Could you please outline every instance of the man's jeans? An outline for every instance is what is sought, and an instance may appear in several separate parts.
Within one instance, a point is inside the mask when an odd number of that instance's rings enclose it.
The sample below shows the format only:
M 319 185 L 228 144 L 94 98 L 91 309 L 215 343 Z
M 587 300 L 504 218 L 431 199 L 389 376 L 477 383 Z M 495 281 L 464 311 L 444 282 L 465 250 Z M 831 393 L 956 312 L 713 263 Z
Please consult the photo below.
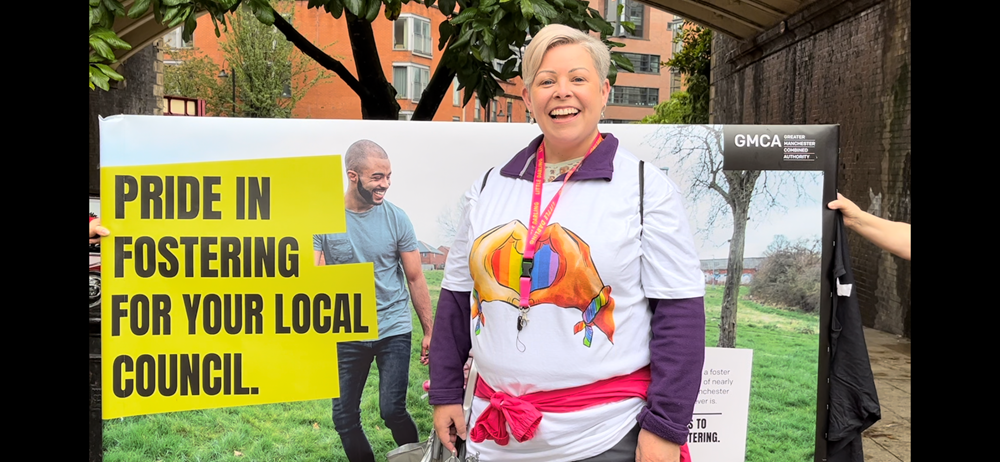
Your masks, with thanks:
M 406 409 L 406 402 L 411 345 L 411 332 L 374 341 L 358 341 L 338 343 L 340 398 L 332 399 L 332 418 L 349 461 L 354 462 L 375 462 L 373 452 L 361 425 L 360 414 L 360 402 L 372 361 L 376 361 L 379 373 L 379 402 L 381 419 L 390 430 L 397 445 L 419 442 L 417 426 Z

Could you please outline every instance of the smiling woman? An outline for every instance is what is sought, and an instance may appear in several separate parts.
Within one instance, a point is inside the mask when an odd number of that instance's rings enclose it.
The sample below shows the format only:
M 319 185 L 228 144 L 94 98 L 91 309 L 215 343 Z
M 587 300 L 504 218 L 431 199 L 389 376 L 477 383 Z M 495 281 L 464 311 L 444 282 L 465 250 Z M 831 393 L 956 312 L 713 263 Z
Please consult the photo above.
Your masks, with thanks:
M 595 39 L 557 46 L 561 37 L 552 34 L 540 35 L 534 39 L 539 45 L 526 53 L 524 66 L 525 86 L 522 95 L 528 110 L 533 113 L 545 137 L 546 154 L 552 162 L 557 163 L 582 158 L 598 134 L 597 125 L 606 106 L 611 85 L 606 78 L 610 64 L 610 58 L 604 45 Z M 537 42 L 545 40 L 552 42 L 550 46 Z
M 705 355 L 704 281 L 678 187 L 659 169 L 647 169 L 609 133 L 601 134 L 597 128 L 609 95 L 610 51 L 597 39 L 567 26 L 549 25 L 534 36 L 524 55 L 524 100 L 543 133 L 506 163 L 475 180 L 463 199 L 464 214 L 446 264 L 431 347 L 429 398 L 434 408 L 434 426 L 448 450 L 462 437 L 470 454 L 479 453 L 483 460 L 528 461 L 690 461 L 686 443 Z M 470 355 L 476 359 L 480 375 L 476 382 L 470 429 L 463 415 L 464 364 Z

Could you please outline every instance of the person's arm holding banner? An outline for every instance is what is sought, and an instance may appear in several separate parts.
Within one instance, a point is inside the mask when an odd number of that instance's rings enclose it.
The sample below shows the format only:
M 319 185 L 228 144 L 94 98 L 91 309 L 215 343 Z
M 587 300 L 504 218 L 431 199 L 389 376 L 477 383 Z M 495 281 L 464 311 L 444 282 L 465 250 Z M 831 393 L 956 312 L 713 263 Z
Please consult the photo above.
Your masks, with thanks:
M 906 223 L 890 221 L 865 212 L 838 192 L 838 199 L 829 203 L 829 209 L 838 210 L 843 214 L 845 225 L 882 249 L 910 261 L 911 224 Z
M 428 287 L 422 270 L 419 250 L 400 253 L 403 269 L 406 276 L 409 292 L 424 334 L 421 347 L 421 364 L 427 365 L 433 326 L 432 317 L 432 310 Z

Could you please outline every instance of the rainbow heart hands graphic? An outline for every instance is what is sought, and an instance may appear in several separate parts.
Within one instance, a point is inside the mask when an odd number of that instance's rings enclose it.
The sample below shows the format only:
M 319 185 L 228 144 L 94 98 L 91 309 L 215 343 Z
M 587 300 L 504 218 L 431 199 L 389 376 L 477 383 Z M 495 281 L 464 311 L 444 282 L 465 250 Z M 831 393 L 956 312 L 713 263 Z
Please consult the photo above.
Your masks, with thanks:
M 571 231 L 556 223 L 546 227 L 539 238 L 531 272 L 531 289 L 528 305 L 550 304 L 567 309 L 574 308 L 581 311 L 582 319 L 573 326 L 574 334 L 584 331 L 583 345 L 591 347 L 595 327 L 605 334 L 612 344 L 615 326 L 613 317 L 614 301 L 611 295 L 611 287 L 603 283 L 591 257 L 589 245 Z M 471 314 L 476 320 L 475 332 L 478 336 L 485 324 L 482 302 L 498 301 L 519 307 L 518 287 L 527 229 L 520 221 L 515 220 L 485 232 L 475 240 L 470 256 L 470 271 L 475 281 Z

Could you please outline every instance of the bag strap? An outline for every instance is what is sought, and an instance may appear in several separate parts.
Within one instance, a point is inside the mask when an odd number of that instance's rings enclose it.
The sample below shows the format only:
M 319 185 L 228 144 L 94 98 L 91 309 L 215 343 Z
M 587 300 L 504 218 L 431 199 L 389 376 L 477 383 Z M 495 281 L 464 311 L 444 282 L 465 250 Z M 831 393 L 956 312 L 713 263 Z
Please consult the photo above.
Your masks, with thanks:
M 484 176 L 482 182 L 480 193 L 482 192 L 482 191 L 485 187 L 490 174 L 495 167 L 491 167 Z
M 639 165 L 639 181 L 640 203 L 639 205 L 640 209 L 640 223 L 642 226 L 644 219 L 644 161 L 640 160 Z
M 466 425 L 467 436 L 472 436 L 468 434 L 472 429 L 472 423 L 471 418 L 472 412 L 471 408 L 475 393 L 475 389 L 478 382 L 478 370 L 476 361 L 472 359 L 462 407 Z M 456 441 L 457 460 L 462 462 L 469 461 L 474 461 L 478 462 L 478 454 L 473 457 L 467 457 L 467 443 L 460 439 Z
M 471 408 L 473 399 L 475 395 L 475 387 L 478 381 L 478 370 L 476 361 L 473 359 L 470 366 L 470 370 L 463 403 L 464 416 L 466 420 L 466 424 L 467 430 L 471 430 L 470 426 L 471 420 Z

